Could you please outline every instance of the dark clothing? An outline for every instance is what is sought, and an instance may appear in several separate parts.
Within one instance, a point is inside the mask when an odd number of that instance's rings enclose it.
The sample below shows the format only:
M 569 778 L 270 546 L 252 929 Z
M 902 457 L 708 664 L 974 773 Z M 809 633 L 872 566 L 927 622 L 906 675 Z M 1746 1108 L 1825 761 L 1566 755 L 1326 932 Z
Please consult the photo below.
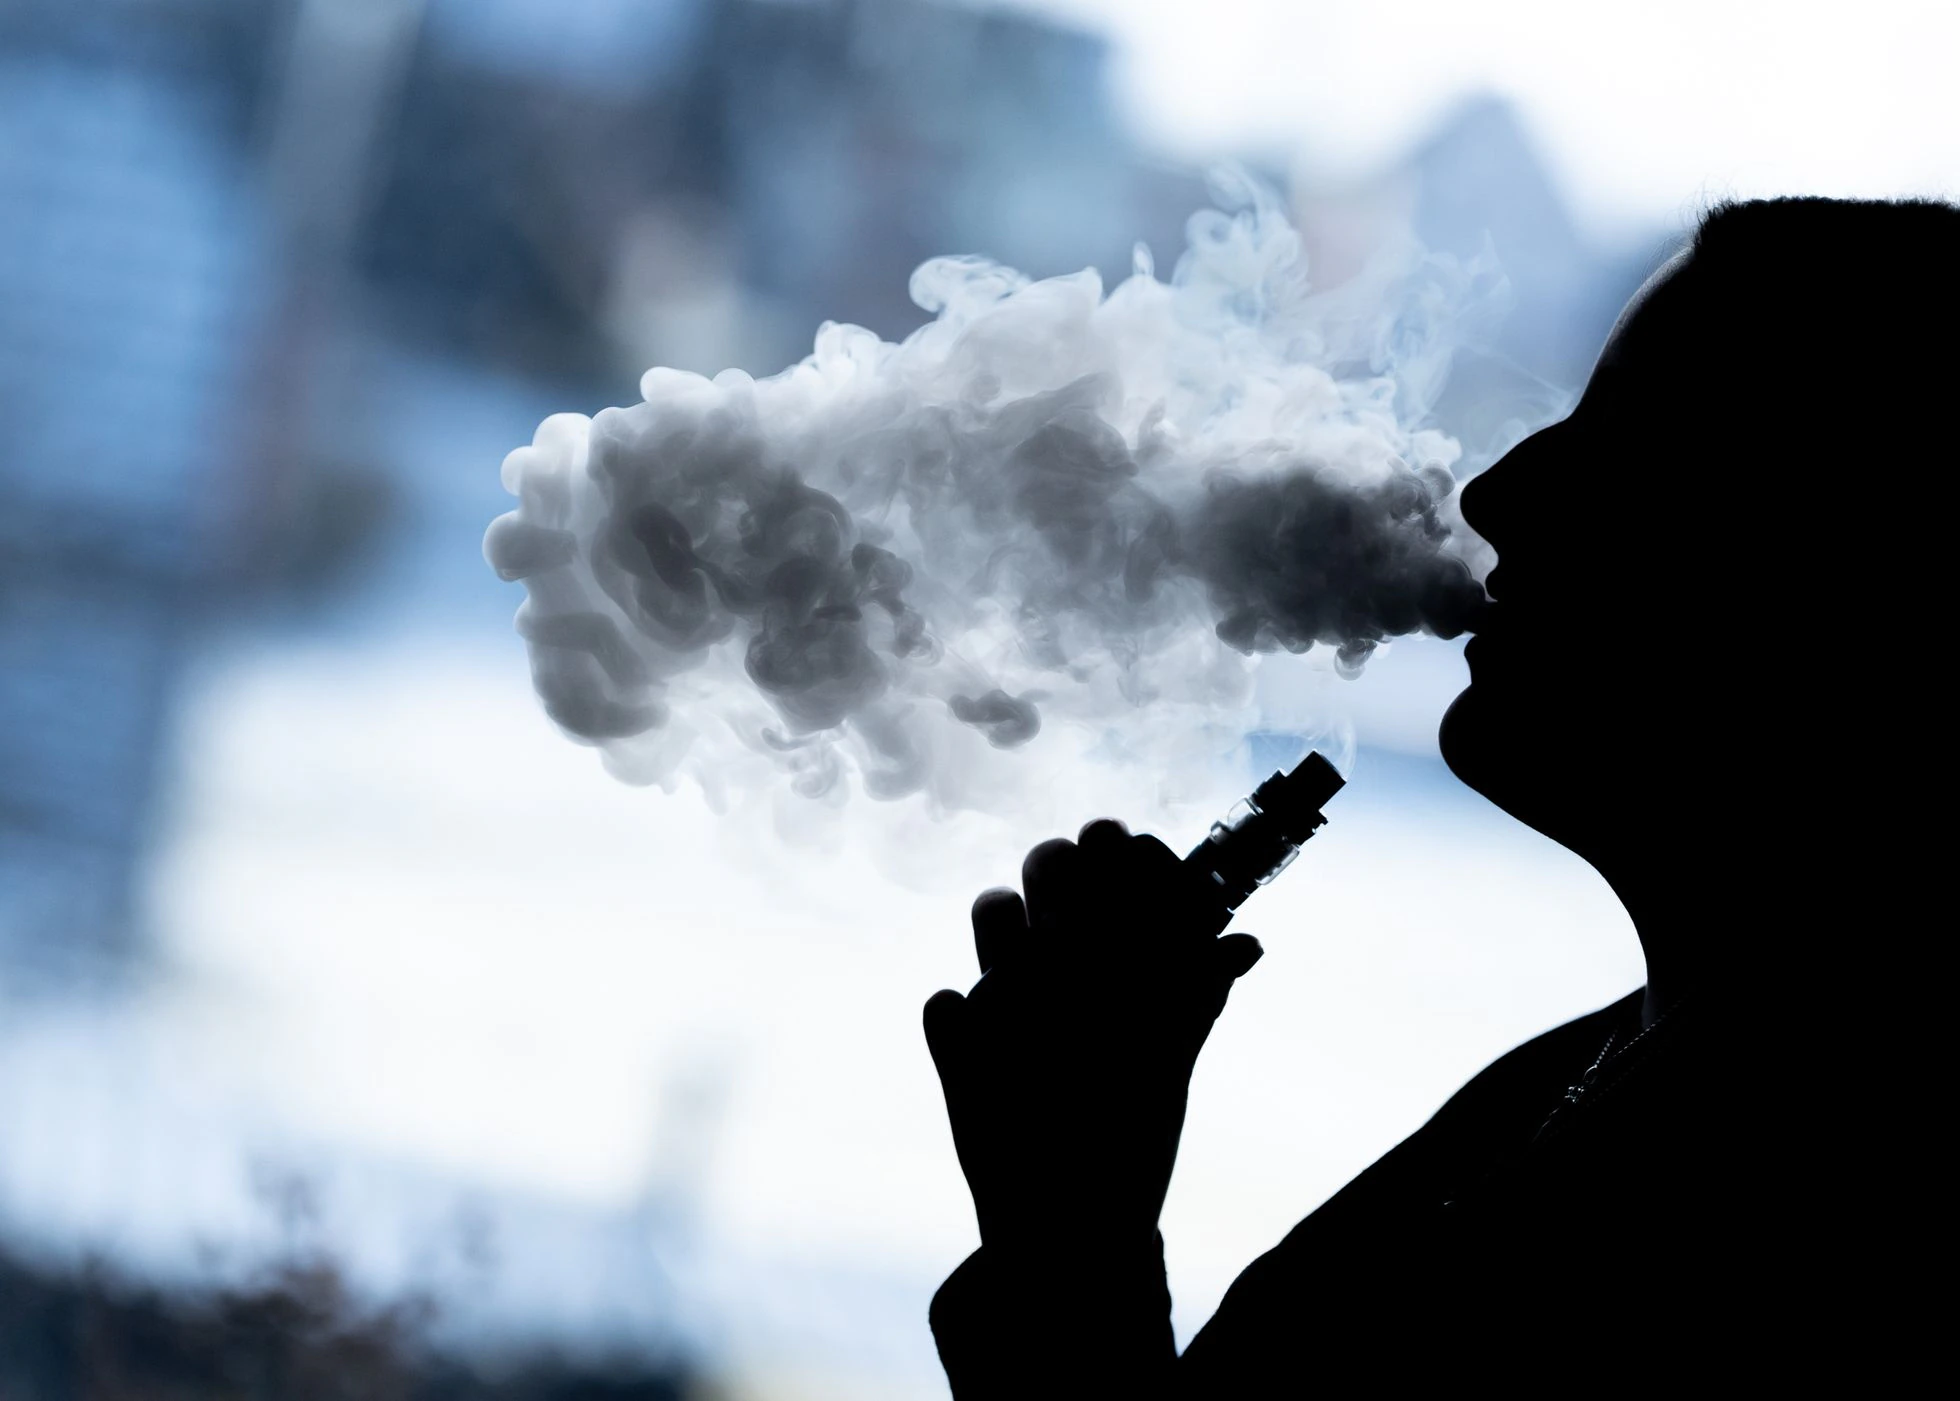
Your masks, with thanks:
M 1793 1278 L 1770 1248 L 1778 1205 L 1793 1183 L 1774 1180 L 1753 1087 L 1762 1077 L 1729 1019 L 1690 996 L 1641 1037 L 1639 993 L 1520 1045 L 1471 1080 L 1421 1129 L 1357 1177 L 1244 1272 L 1181 1358 L 1173 1347 L 1161 1258 L 995 1261 L 976 1251 L 935 1297 L 931 1322 L 958 1401 L 1039 1395 L 1210 1398 L 1397 1393 L 1423 1381 L 1535 1390 L 1575 1374 L 1630 1386 L 1691 1359 L 1700 1380 L 1747 1376 L 1781 1322 L 1773 1313 L 1779 1285 Z M 1590 1083 L 1572 1100 L 1568 1096 L 1599 1061 Z

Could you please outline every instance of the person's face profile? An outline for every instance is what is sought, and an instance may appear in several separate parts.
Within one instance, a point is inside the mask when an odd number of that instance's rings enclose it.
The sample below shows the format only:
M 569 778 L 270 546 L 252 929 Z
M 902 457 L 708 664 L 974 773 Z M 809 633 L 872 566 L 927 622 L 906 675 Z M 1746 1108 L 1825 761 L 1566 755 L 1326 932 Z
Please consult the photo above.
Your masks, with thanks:
M 1494 602 L 1465 651 L 1472 681 L 1445 716 L 1440 737 L 1443 755 L 1458 776 L 1522 820 L 1570 844 L 1572 817 L 1622 782 L 1632 782 L 1649 740 L 1670 706 L 1643 650 L 1669 631 L 1671 576 L 1687 564 L 1655 528 L 1655 501 L 1687 488 L 1689 442 L 1675 417 L 1682 399 L 1670 388 L 1670 341 L 1682 334 L 1684 290 L 1675 283 L 1679 262 L 1666 266 L 1636 293 L 1610 335 L 1581 399 L 1567 418 L 1527 438 L 1462 490 L 1463 517 L 1497 552 L 1486 586 Z

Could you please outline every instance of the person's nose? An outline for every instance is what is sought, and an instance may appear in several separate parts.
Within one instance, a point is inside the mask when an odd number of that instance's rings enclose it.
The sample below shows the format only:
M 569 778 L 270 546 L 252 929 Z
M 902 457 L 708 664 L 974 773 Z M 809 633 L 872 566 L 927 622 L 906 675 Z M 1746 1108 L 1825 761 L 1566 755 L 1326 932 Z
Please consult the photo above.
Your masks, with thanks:
M 1503 514 L 1500 504 L 1506 494 L 1505 485 L 1509 479 L 1514 459 L 1522 448 L 1521 444 L 1463 486 L 1460 492 L 1460 507 L 1465 523 L 1494 548 L 1493 527 L 1501 522 Z
M 1460 504 L 1465 523 L 1501 554 L 1507 539 L 1516 535 L 1518 522 L 1535 504 L 1542 508 L 1551 504 L 1544 468 L 1555 453 L 1559 428 L 1556 424 L 1524 439 L 1461 489 Z

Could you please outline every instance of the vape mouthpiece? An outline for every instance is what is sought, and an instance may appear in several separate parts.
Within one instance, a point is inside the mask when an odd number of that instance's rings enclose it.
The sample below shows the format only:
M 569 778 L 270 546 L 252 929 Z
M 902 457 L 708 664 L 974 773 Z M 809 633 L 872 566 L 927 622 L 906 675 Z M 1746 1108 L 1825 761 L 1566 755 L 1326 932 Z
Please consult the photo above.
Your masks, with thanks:
M 1325 758 L 1313 750 L 1289 773 L 1276 772 L 1211 828 L 1209 836 L 1186 856 L 1184 865 L 1205 875 L 1216 887 L 1225 910 L 1235 910 L 1254 890 L 1270 882 L 1296 857 L 1299 848 L 1326 820 L 1320 809 L 1346 782 Z

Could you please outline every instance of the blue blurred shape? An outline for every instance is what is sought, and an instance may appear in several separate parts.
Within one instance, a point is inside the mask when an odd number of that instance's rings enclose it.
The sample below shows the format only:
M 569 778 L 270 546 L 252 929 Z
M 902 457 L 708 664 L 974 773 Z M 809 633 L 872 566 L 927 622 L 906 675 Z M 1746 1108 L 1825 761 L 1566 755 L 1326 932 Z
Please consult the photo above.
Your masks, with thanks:
M 464 0 L 432 0 L 426 19 L 431 39 L 463 58 L 494 71 L 622 94 L 638 93 L 675 77 L 692 54 L 708 0 Z
M 257 267 L 253 216 L 215 104 L 140 66 L 0 57 L 0 416 L 6 440 L 0 458 L 0 888 L 0 952 L 15 962 L 83 962 L 126 941 L 132 880 L 153 786 L 158 733 L 189 601 L 212 566 L 227 446 L 221 430 L 240 366 L 239 344 Z

